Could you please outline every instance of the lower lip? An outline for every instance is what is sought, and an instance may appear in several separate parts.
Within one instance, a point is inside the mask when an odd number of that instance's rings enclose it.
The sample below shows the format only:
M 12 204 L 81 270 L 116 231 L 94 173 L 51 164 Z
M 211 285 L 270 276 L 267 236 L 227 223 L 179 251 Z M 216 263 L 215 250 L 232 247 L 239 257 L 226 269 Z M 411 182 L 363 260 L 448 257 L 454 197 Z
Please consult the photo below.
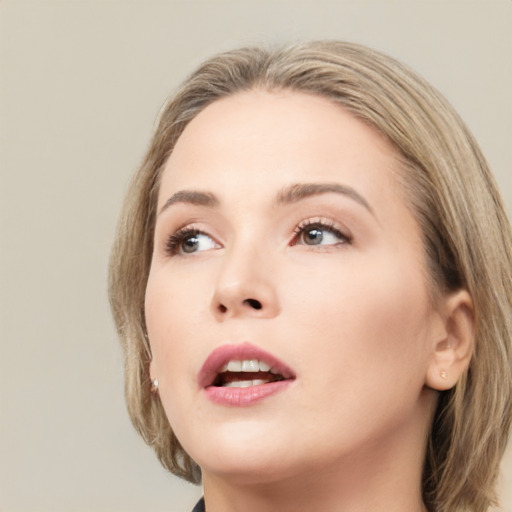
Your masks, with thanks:
M 212 402 L 223 405 L 237 407 L 241 407 L 250 406 L 286 389 L 293 381 L 292 379 L 291 379 L 264 384 L 241 388 L 229 387 L 222 387 L 210 386 L 205 389 L 206 396 Z

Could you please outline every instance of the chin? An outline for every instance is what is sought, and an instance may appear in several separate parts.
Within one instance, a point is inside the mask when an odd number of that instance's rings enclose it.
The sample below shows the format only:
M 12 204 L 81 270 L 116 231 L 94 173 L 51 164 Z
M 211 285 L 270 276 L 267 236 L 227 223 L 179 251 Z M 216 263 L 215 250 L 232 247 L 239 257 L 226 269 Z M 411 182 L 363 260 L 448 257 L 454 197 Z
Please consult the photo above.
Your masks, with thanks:
M 238 420 L 215 426 L 210 425 L 208 432 L 193 439 L 187 439 L 184 445 L 188 448 L 188 452 L 206 474 L 212 474 L 242 483 L 264 483 L 285 478 L 293 474 L 297 461 L 290 460 L 290 456 L 297 453 L 290 442 L 286 442 L 286 434 L 267 425 L 262 425 L 262 421 L 248 421 Z
M 301 473 L 301 465 L 294 461 L 284 459 L 277 454 L 270 454 L 264 458 L 259 454 L 245 453 L 238 453 L 233 457 L 228 457 L 221 461 L 217 460 L 210 463 L 200 464 L 203 474 L 203 479 L 211 475 L 229 482 L 235 485 L 240 485 L 253 486 L 270 484 L 292 480 Z

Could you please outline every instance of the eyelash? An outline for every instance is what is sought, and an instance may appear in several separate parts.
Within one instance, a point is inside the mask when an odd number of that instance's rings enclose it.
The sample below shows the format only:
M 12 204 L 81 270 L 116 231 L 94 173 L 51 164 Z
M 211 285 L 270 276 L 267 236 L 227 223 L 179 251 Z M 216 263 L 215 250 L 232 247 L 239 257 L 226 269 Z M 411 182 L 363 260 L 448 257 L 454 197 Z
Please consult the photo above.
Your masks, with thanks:
M 205 232 L 193 227 L 186 226 L 186 227 L 181 228 L 173 234 L 168 237 L 166 244 L 165 250 L 166 254 L 170 256 L 181 255 L 180 250 L 180 244 L 182 244 L 185 239 L 194 236 L 201 235 L 210 236 Z
M 306 232 L 307 229 L 316 228 L 323 231 L 327 231 L 333 234 L 340 239 L 340 244 L 352 244 L 352 237 L 339 230 L 332 222 L 318 219 L 308 219 L 298 224 L 294 230 L 291 245 L 297 245 L 300 240 L 301 235 Z M 165 248 L 165 252 L 168 256 L 187 255 L 184 253 L 180 252 L 181 244 L 188 238 L 199 235 L 203 235 L 212 238 L 208 233 L 197 228 L 189 226 L 185 226 L 168 237 Z
M 299 240 L 301 235 L 306 232 L 307 229 L 316 228 L 323 231 L 327 231 L 333 234 L 340 239 L 340 244 L 352 244 L 352 237 L 349 235 L 343 232 L 335 226 L 333 222 L 319 219 L 308 219 L 298 224 L 294 231 L 294 235 L 292 241 L 295 246 Z

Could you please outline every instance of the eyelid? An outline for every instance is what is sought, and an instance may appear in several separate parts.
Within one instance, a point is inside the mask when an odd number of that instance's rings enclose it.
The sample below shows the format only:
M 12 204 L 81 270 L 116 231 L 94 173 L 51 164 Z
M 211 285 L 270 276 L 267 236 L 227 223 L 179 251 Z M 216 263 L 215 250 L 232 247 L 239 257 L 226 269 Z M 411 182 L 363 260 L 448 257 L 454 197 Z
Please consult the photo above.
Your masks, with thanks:
M 292 245 L 297 245 L 298 237 L 310 226 L 318 226 L 335 234 L 340 240 L 340 244 L 344 239 L 347 244 L 352 244 L 353 237 L 349 230 L 331 219 L 320 217 L 312 217 L 299 222 L 294 229 L 292 239 L 291 238 Z
M 194 255 L 195 251 L 188 254 L 180 251 L 179 246 L 185 238 L 199 235 L 203 235 L 211 239 L 216 246 L 221 247 L 222 244 L 218 241 L 216 237 L 203 228 L 196 223 L 185 223 L 185 224 L 173 230 L 170 234 L 166 235 L 163 249 L 165 257 L 184 256 L 189 257 Z M 205 251 L 196 251 L 200 253 Z
M 165 235 L 162 250 L 164 257 L 191 257 L 195 255 L 206 251 L 204 250 L 187 253 L 180 250 L 180 245 L 186 237 L 196 235 L 203 235 L 211 239 L 217 248 L 223 247 L 223 244 L 216 235 L 213 234 L 211 229 L 205 228 L 205 224 L 197 220 L 189 220 L 172 229 L 170 233 Z M 300 244 L 299 238 L 304 231 L 310 226 L 316 226 L 335 235 L 339 240 L 339 244 L 320 244 L 316 247 L 321 248 L 333 247 L 339 245 L 351 244 L 353 237 L 349 229 L 343 225 L 329 217 L 314 216 L 304 219 L 297 223 L 289 240 L 287 245 L 307 245 L 305 244 Z

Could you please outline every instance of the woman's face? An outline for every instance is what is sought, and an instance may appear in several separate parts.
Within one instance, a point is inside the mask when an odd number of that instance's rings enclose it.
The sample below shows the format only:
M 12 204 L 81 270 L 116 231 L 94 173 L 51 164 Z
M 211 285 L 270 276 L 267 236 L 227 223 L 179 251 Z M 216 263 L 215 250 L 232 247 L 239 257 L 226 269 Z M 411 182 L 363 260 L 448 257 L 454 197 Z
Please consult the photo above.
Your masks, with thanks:
M 186 128 L 167 163 L 159 192 L 154 254 L 146 292 L 146 318 L 152 351 L 151 376 L 159 379 L 159 394 L 172 427 L 185 450 L 200 464 L 205 474 L 264 480 L 289 477 L 316 468 L 332 469 L 346 462 L 355 453 L 371 453 L 373 461 L 399 453 L 405 443 L 421 451 L 433 403 L 433 392 L 425 388 L 425 376 L 442 323 L 429 299 L 421 234 L 394 175 L 398 167 L 393 148 L 372 128 L 324 98 L 288 91 L 273 93 L 253 90 L 217 101 L 200 113 Z

